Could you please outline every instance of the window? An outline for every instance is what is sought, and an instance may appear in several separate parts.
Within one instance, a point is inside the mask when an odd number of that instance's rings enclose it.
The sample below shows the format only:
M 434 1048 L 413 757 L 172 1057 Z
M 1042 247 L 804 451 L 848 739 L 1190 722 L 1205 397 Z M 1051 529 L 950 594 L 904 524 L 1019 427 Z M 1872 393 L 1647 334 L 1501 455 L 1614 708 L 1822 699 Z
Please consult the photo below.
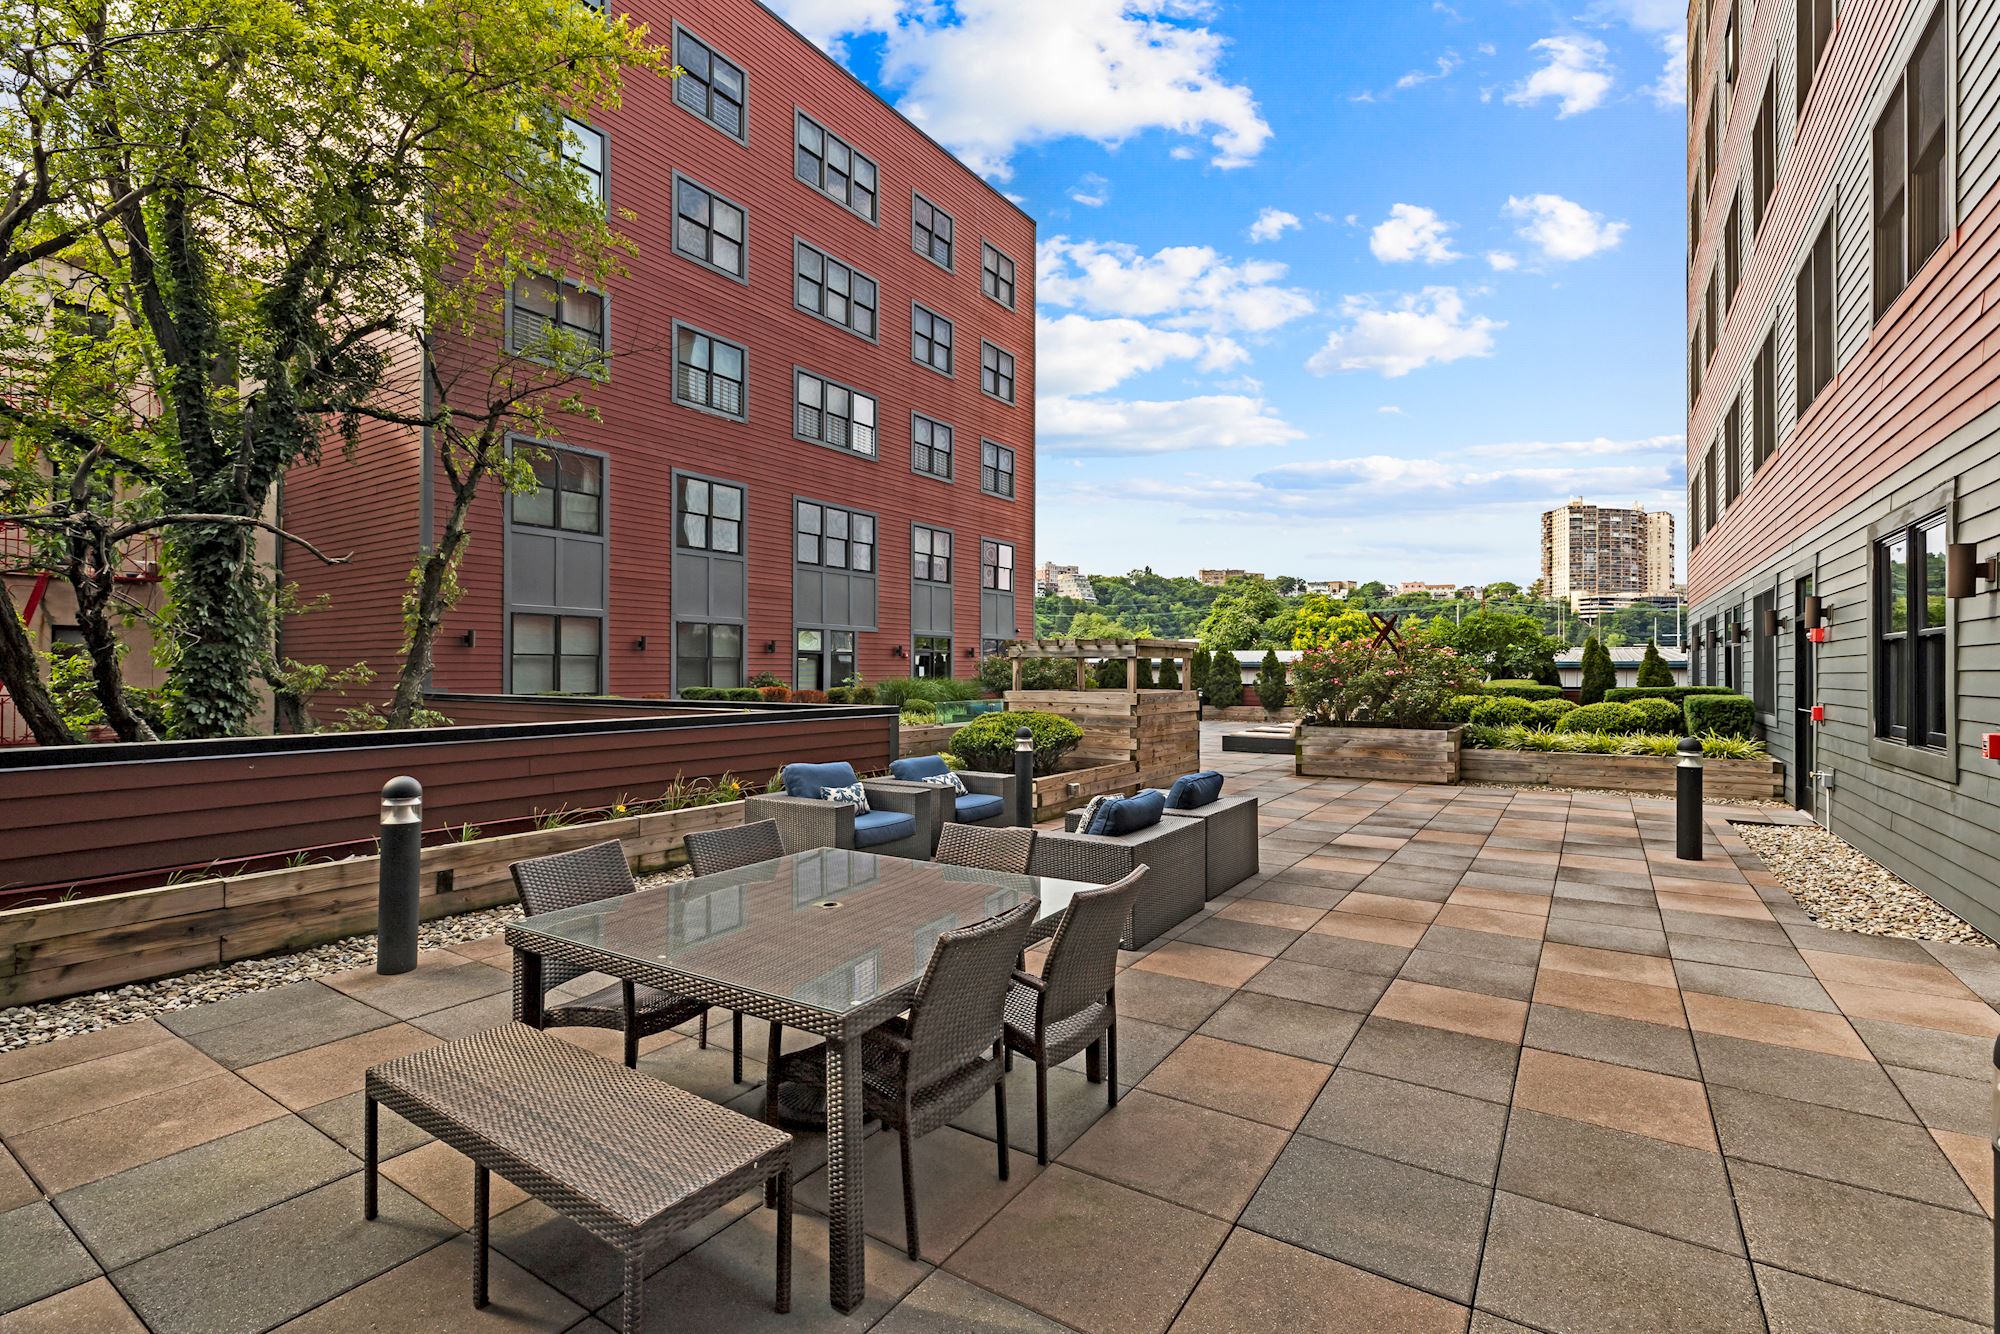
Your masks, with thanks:
M 1706 330 L 1705 361 L 1712 361 L 1720 340 L 1722 320 L 1720 306 L 1720 280 L 1719 265 L 1711 269 L 1704 297 L 1704 326 Z
M 1704 518 L 1704 530 L 1712 530 L 1718 521 L 1717 486 L 1717 456 L 1719 451 L 1717 442 L 1712 442 L 1705 459 L 1703 480 Z
M 1722 124 L 1722 90 L 1719 80 L 1709 103 L 1709 113 L 1704 122 L 1703 182 L 1704 193 L 1711 191 L 1718 167 Z
M 690 180 L 677 175 L 675 179 L 676 207 L 674 248 L 685 257 L 741 280 L 746 277 L 746 214 L 742 207 Z
M 1015 361 L 1012 355 L 989 343 L 982 342 L 981 354 L 982 390 L 987 394 L 1010 404 L 1015 401 Z
M 953 269 L 953 249 L 954 221 L 952 217 L 919 194 L 913 194 L 912 212 L 913 250 L 947 270 Z
M 739 688 L 744 682 L 744 626 L 730 623 L 678 622 L 675 631 L 675 668 L 677 689 L 683 691 L 689 687 Z
M 517 276 L 511 290 L 508 325 L 508 346 L 511 353 L 570 362 L 583 359 L 571 353 L 575 340 L 580 340 L 588 352 L 600 356 L 607 351 L 605 300 L 603 295 L 539 273 Z
M 877 403 L 874 398 L 847 387 L 800 370 L 796 375 L 795 433 L 798 437 L 873 458 L 877 451 Z
M 878 215 L 878 180 L 876 164 L 804 114 L 799 112 L 797 119 L 795 170 L 797 177 L 871 223 L 876 222 Z
M 1877 624 L 1875 726 L 1877 736 L 1918 747 L 1946 747 L 1946 679 L 1945 516 L 1941 511 L 1878 539 L 1875 546 L 1876 620 Z
M 734 555 L 743 553 L 743 527 L 744 513 L 743 492 L 740 487 L 696 477 L 684 476 L 679 479 L 677 541 L 682 548 Z
M 1795 300 L 1798 343 L 1797 368 L 1797 410 L 1801 419 L 1834 376 L 1834 255 L 1833 224 L 1830 216 L 1822 227 L 1797 278 Z
M 1948 51 L 1945 42 L 1944 5 L 1939 5 L 1874 130 L 1874 237 L 1875 317 L 1879 319 L 1944 240 L 1947 214 L 1946 129 Z
M 1740 200 L 1732 193 L 1731 205 L 1726 217 L 1723 242 L 1725 279 L 1724 299 L 1728 306 L 1733 307 L 1739 287 L 1743 272 L 1741 237 Z
M 1014 548 L 1011 544 L 989 541 L 981 542 L 981 589 L 1010 593 L 1014 588 Z
M 868 573 L 875 569 L 876 536 L 874 516 L 806 501 L 797 501 L 795 513 L 795 557 L 798 563 Z
M 1753 601 L 1752 642 L 1752 697 L 1758 714 L 1769 716 L 1776 713 L 1776 682 L 1777 636 L 1766 632 L 1766 623 L 1776 612 L 1776 590 L 1770 589 L 1756 595 Z
M 685 30 L 676 28 L 675 61 L 683 71 L 674 81 L 674 97 L 678 104 L 738 140 L 747 140 L 747 131 L 744 111 L 747 96 L 745 75 L 741 68 L 723 57 L 714 49 Z
M 912 467 L 916 472 L 948 482 L 952 476 L 952 429 L 949 425 L 919 414 L 912 414 Z
M 598 534 L 603 530 L 603 462 L 597 457 L 569 450 L 553 449 L 540 451 L 531 461 L 536 489 L 511 496 L 513 523 L 518 526 L 555 529 L 573 533 Z
M 949 320 L 918 304 L 912 303 L 912 359 L 949 377 L 953 372 L 953 357 L 952 352 L 953 326 Z
M 1725 418 L 1722 445 L 1724 453 L 1724 505 L 1733 504 L 1740 493 L 1741 413 L 1741 396 L 1732 404 Z
M 795 306 L 872 341 L 877 337 L 879 288 L 875 280 L 803 241 L 795 242 Z
M 855 633 L 851 631 L 800 629 L 796 636 L 794 688 L 800 690 L 824 690 L 850 682 L 855 676 Z
M 608 159 L 607 140 L 603 133 L 592 126 L 565 116 L 563 120 L 564 137 L 563 153 L 569 163 L 584 176 L 584 197 L 602 204 L 608 201 L 607 188 Z
M 597 617 L 517 614 L 511 617 L 511 691 L 518 694 L 563 693 L 598 694 L 602 689 L 602 621 Z
M 1688 261 L 1690 269 L 1700 244 L 1701 222 L 1701 197 L 1698 190 L 1690 193 L 1688 216 Z
M 1689 380 L 1688 399 L 1690 407 L 1700 398 L 1703 367 L 1702 348 L 1703 333 L 1699 313 L 1697 313 L 1689 347 Z
M 1721 683 L 1731 690 L 1741 691 L 1743 687 L 1741 632 L 1742 609 L 1738 606 L 1728 609 L 1723 618 L 1721 632 L 1723 671 Z
M 1797 66 L 1796 90 L 1798 108 L 1803 109 L 1825 49 L 1833 34 L 1835 15 L 1835 0 L 1797 0 L 1795 41 Z
M 913 579 L 946 584 L 951 581 L 951 533 L 946 530 L 917 525 L 912 530 Z
M 982 288 L 986 295 L 1011 310 L 1016 307 L 1016 271 L 1014 261 L 989 243 L 982 244 Z
M 1737 15 L 1733 4 L 1725 20 L 1722 68 L 1722 76 L 1725 83 L 1733 88 L 1737 78 L 1740 52 Z
M 1768 80 L 1752 130 L 1752 238 L 1760 232 L 1769 204 L 1778 184 L 1777 161 L 1777 115 L 1775 107 L 1776 76 Z
M 917 636 L 914 640 L 912 657 L 913 675 L 919 678 L 949 678 L 952 674 L 951 650 L 953 641 L 948 637 L 930 636 Z
M 740 346 L 684 326 L 677 326 L 674 391 L 676 403 L 742 420 L 746 419 L 745 394 L 745 350 Z
M 1752 471 L 1753 477 L 1776 452 L 1777 437 L 1775 366 L 1776 360 L 1775 331 L 1768 333 L 1754 360 L 1752 375 Z
M 1015 494 L 1015 452 L 1010 448 L 988 440 L 981 443 L 981 490 L 986 493 L 1012 499 Z

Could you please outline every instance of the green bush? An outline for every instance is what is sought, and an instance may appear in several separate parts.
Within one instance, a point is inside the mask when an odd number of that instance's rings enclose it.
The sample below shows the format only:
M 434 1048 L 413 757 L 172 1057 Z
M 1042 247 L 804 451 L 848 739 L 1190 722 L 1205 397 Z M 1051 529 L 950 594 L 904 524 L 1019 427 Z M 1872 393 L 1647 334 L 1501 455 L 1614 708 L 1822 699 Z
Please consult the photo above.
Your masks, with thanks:
M 1484 682 L 1480 688 L 1481 694 L 1503 696 L 1532 700 L 1563 699 L 1563 691 L 1559 686 L 1542 684 L 1530 681 L 1501 679 Z
M 975 771 L 1012 772 L 1016 730 L 1024 726 L 1030 729 L 1034 746 L 1034 770 L 1037 775 L 1052 773 L 1061 759 L 1083 741 L 1084 731 L 1078 724 L 1057 714 L 1023 709 L 983 714 L 959 729 L 951 737 L 948 750 L 968 768 Z
M 1438 713 L 1438 721 L 1445 726 L 1470 725 L 1472 709 L 1487 701 L 1485 697 L 1477 694 L 1464 694 L 1450 697 Z
M 1151 659 L 1139 658 L 1135 670 L 1135 689 L 1156 689 Z
M 1566 715 L 1579 707 L 1574 702 L 1560 696 L 1553 698 L 1528 700 L 1529 713 L 1527 721 L 1531 725 L 1541 727 L 1553 727 Z
M 1126 661 L 1118 659 L 1106 659 L 1098 661 L 1090 671 L 1090 680 L 1092 688 L 1122 690 L 1126 687 L 1127 672 Z
M 1589 731 L 1533 728 L 1518 726 L 1466 728 L 1463 744 L 1475 748 L 1532 752 L 1584 753 L 1673 757 L 1681 738 L 1667 733 L 1646 733 L 1627 735 Z M 1710 759 L 1762 759 L 1768 754 L 1763 742 L 1714 735 L 1701 737 L 1704 756 Z
M 1233 652 L 1216 651 L 1212 656 L 1208 677 L 1195 684 L 1206 689 L 1207 704 L 1218 709 L 1236 707 L 1242 700 L 1241 666 Z
M 1204 686 L 1211 667 L 1211 653 L 1207 648 L 1198 646 L 1192 655 L 1190 675 L 1196 689 L 1200 689 Z
M 920 698 L 913 698 L 902 701 L 900 715 L 903 725 L 931 725 L 937 721 L 937 707 L 931 701 Z
M 1689 734 L 1697 736 L 1713 735 L 1743 739 L 1754 737 L 1756 717 L 1754 704 L 1747 696 L 1735 695 L 1699 695 L 1688 697 L 1683 706 Z
M 1275 715 L 1285 708 L 1289 695 L 1289 684 L 1286 670 L 1275 649 L 1267 650 L 1261 662 L 1257 682 L 1257 688 L 1261 704 L 1267 714 Z
M 1643 723 L 1641 716 L 1630 703 L 1599 703 L 1582 706 L 1565 714 L 1555 727 L 1558 732 L 1593 732 L 1614 735 L 1627 735 L 1649 730 Z
M 1674 683 L 1671 669 L 1661 655 L 1656 641 L 1649 640 L 1637 674 L 1636 685 L 1642 688 L 1672 687 Z
M 1680 731 L 1683 721 L 1682 711 L 1670 701 L 1644 699 L 1627 702 L 1624 706 L 1637 712 L 1641 725 L 1640 731 L 1654 733 L 1672 733 Z
M 687 687 L 680 692 L 682 699 L 700 701 L 716 701 L 761 702 L 763 697 L 758 689 L 749 687 L 728 688 L 710 687 Z
M 1591 636 L 1585 643 L 1582 656 L 1582 679 L 1578 702 L 1586 706 L 1603 702 L 1607 691 L 1616 687 L 1616 671 L 1607 649 L 1596 636 Z
M 954 678 L 932 678 L 899 677 L 884 679 L 867 688 L 872 692 L 873 702 L 900 707 L 915 699 L 934 704 L 947 701 L 980 699 L 986 692 L 979 681 Z M 994 659 L 1006 668 L 1006 659 Z
M 1178 690 L 1182 688 L 1181 671 L 1178 659 L 1172 658 L 1161 659 L 1157 680 L 1157 688 L 1165 690 Z
M 1605 697 L 1606 702 L 1629 702 L 1641 699 L 1664 699 L 1680 706 L 1688 697 L 1696 695 L 1726 695 L 1738 693 L 1725 686 L 1665 686 L 1661 687 L 1617 687 L 1607 691 Z
M 1532 701 L 1512 696 L 1500 696 L 1491 698 L 1479 699 L 1469 712 L 1468 721 L 1472 724 L 1484 727 L 1500 727 L 1523 724 L 1530 722 Z

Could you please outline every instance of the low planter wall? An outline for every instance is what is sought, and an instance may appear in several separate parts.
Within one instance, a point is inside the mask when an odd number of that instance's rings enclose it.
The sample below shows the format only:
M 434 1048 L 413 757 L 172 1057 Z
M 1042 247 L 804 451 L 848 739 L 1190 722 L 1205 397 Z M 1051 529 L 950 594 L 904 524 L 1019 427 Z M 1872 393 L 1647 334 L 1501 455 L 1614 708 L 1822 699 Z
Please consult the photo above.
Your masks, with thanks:
M 1459 781 L 1462 728 L 1416 729 L 1301 724 L 1295 731 L 1296 771 L 1300 776 L 1447 784 Z
M 926 726 L 902 726 L 899 732 L 899 756 L 904 757 L 931 755 L 945 751 L 951 736 L 959 730 L 960 724 L 942 724 Z
M 54 998 L 310 945 L 375 929 L 380 859 L 371 855 L 341 860 L 0 912 L 0 1006 Z M 741 801 L 424 847 L 419 910 L 425 919 L 506 903 L 516 898 L 508 867 L 518 860 L 619 838 L 637 871 L 657 870 L 684 858 L 684 837 L 688 832 L 739 825 L 744 818 Z
M 1275 715 L 1267 712 L 1260 706 L 1240 705 L 1228 708 L 1207 707 L 1203 710 L 1202 719 L 1208 721 L 1287 724 L 1295 724 L 1298 719 L 1297 710 L 1290 707 L 1283 708 Z
M 1460 760 L 1463 781 L 1512 785 L 1545 785 L 1671 795 L 1675 792 L 1677 760 L 1671 757 L 1464 749 Z M 1771 799 L 1785 796 L 1784 767 L 1776 760 L 1708 760 L 1704 763 L 1704 797 L 1709 800 Z
M 1034 821 L 1039 822 L 1055 818 L 1072 809 L 1082 806 L 1095 796 L 1110 794 L 1128 794 L 1157 783 L 1142 777 L 1137 763 L 1129 761 L 1081 767 L 1039 777 L 1034 780 Z

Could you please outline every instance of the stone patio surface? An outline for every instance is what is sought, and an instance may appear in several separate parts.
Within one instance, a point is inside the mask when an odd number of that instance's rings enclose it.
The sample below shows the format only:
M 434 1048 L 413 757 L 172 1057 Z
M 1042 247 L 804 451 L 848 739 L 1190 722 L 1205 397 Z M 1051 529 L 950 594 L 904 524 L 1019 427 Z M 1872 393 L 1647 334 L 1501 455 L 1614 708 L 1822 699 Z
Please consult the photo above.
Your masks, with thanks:
M 1223 754 L 1208 726 L 1209 761 L 1263 799 L 1263 874 L 1125 966 L 1118 981 L 1123 1100 L 1112 1112 L 1076 1062 L 1052 1078 L 1052 1164 L 1033 1163 L 1033 1070 L 1019 1063 L 1011 1086 L 1012 1180 L 994 1179 L 989 1105 L 915 1148 L 925 1257 L 904 1256 L 894 1136 L 869 1138 L 869 1302 L 845 1319 L 827 1307 L 819 1144 L 803 1141 L 794 1313 L 770 1311 L 772 1214 L 747 1195 L 653 1257 L 648 1326 L 672 1330 L 1089 1331 L 1957 1331 L 1992 1320 L 1990 1042 L 2000 1027 L 2000 959 L 1994 951 L 1830 932 L 1814 927 L 1713 810 L 1704 862 L 1675 861 L 1671 806 L 1641 798 L 1296 779 L 1288 758 Z M 593 1330 L 616 1324 L 618 1269 L 612 1253 L 495 1179 L 493 1306 L 470 1308 L 470 1166 L 454 1152 L 385 1113 L 382 1220 L 360 1219 L 360 1086 L 367 1065 L 507 1019 L 508 955 L 496 939 L 431 953 L 414 975 L 337 975 L 0 1056 L 0 1331 Z M 754 1112 L 760 1092 L 729 1084 L 729 1052 L 674 1032 L 643 1042 L 641 1070 Z M 616 1034 L 555 1030 L 615 1059 Z

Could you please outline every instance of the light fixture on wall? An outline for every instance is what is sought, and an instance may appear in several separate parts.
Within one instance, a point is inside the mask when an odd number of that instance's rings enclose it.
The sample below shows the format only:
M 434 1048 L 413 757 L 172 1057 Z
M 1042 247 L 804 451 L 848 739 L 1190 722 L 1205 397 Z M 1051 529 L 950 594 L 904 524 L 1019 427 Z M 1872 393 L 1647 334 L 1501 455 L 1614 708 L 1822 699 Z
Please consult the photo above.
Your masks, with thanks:
M 977 657 L 977 650 L 971 646 L 964 649 L 964 656 L 969 659 Z
M 1805 627 L 1808 631 L 1822 629 L 1828 609 L 1818 595 L 1808 595 L 1804 600 L 1801 616 Z
M 1977 582 L 1991 584 L 2000 583 L 2000 556 L 1992 556 L 1982 559 L 1978 557 L 1975 543 L 1950 543 L 1947 547 L 1947 597 L 1954 600 L 1969 598 L 1975 595 Z
M 777 647 L 776 641 L 773 640 L 764 642 L 763 651 L 766 655 L 775 654 Z
M 1748 627 L 1746 623 L 1739 621 L 1731 623 L 1731 634 L 1732 642 L 1740 644 L 1748 635 Z
M 891 649 L 891 655 L 896 658 L 901 659 L 907 657 L 907 653 L 905 649 L 902 645 L 894 645 Z
M 476 629 L 468 629 L 461 636 L 461 642 L 464 646 L 471 647 L 476 646 L 477 640 L 477 634 Z
M 1789 623 L 1773 606 L 1764 610 L 1761 615 L 1761 632 L 1766 638 L 1775 637 L 1787 628 Z
M 634 642 L 634 648 L 638 651 L 646 651 L 648 644 L 648 636 L 642 635 L 636 638 Z

